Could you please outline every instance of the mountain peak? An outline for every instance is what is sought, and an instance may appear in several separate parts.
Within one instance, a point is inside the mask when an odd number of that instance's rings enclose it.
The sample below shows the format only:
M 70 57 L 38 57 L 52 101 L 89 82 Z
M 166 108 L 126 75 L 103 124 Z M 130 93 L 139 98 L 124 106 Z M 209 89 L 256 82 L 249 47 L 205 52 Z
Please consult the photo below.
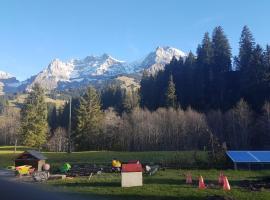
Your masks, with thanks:
M 110 60 L 121 63 L 124 63 L 126 61 L 121 61 L 117 59 L 116 59 L 110 55 L 106 53 L 104 53 L 101 57 L 105 60 Z
M 165 47 L 158 46 L 155 50 L 154 52 L 149 53 L 142 63 L 142 67 L 148 71 L 148 73 L 153 75 L 157 72 L 161 70 L 164 70 L 165 65 L 170 63 L 174 56 L 177 60 L 178 59 L 181 57 L 186 57 L 186 54 L 182 51 L 176 48 L 168 46 L 163 46 Z
M 62 62 L 59 58 L 55 58 L 50 62 L 53 63 L 57 63 Z
M 175 56 L 176 57 L 185 57 L 187 56 L 186 53 L 185 53 L 182 51 L 176 48 L 168 46 L 163 46 L 165 47 L 158 46 L 156 49 L 156 54 L 170 54 Z
M 72 68 L 71 64 L 67 63 L 64 62 L 57 58 L 53 60 L 52 61 L 44 71 L 48 71 L 51 74 L 62 78 L 59 79 L 64 79 L 68 78 L 70 73 L 72 69 Z
M 103 59 L 107 59 L 111 57 L 109 54 L 105 53 L 101 56 Z
M 33 76 L 22 83 L 20 88 L 21 90 L 25 89 L 29 91 L 35 83 L 39 83 L 43 88 L 50 90 L 59 88 L 64 89 L 70 87 L 77 87 L 93 83 L 93 84 L 100 83 L 104 80 L 114 79 L 118 76 L 132 74 L 139 75 L 144 70 L 154 75 L 159 71 L 164 69 L 165 65 L 171 62 L 174 56 L 177 60 L 181 57 L 186 57 L 186 54 L 180 50 L 176 48 L 168 46 L 159 46 L 151 52 L 144 58 L 131 63 L 119 60 L 106 53 L 97 56 L 95 55 L 90 55 L 80 59 L 71 59 L 67 61 L 63 61 L 57 58 L 52 60 L 47 67 L 36 75 Z M 2 77 L 13 77 L 7 73 L 0 72 L 0 81 Z

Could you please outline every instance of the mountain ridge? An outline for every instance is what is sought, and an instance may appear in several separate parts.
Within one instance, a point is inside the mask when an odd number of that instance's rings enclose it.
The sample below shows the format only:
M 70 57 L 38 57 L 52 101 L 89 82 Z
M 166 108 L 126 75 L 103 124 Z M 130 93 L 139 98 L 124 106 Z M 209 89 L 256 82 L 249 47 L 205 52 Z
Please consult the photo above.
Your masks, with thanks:
M 24 81 L 20 82 L 17 87 L 19 91 L 25 90 L 30 91 L 34 84 L 37 83 L 48 90 L 63 89 L 70 87 L 78 87 L 99 81 L 113 79 L 119 76 L 141 73 L 145 70 L 152 75 L 156 74 L 159 70 L 163 70 L 166 64 L 168 64 L 172 59 L 174 57 L 178 59 L 181 57 L 186 57 L 186 54 L 182 51 L 176 48 L 167 46 L 164 47 L 158 46 L 155 50 L 146 55 L 143 59 L 131 62 L 123 61 L 117 59 L 110 55 L 105 53 L 99 56 L 90 55 L 80 59 L 71 59 L 65 62 L 57 58 L 53 59 L 43 70 Z M 1 76 L 8 78 L 13 78 L 10 74 L 0 71 L 0 82 L 1 80 Z M 1 87 L 5 89 L 5 84 Z M 8 90 L 3 92 L 9 92 Z

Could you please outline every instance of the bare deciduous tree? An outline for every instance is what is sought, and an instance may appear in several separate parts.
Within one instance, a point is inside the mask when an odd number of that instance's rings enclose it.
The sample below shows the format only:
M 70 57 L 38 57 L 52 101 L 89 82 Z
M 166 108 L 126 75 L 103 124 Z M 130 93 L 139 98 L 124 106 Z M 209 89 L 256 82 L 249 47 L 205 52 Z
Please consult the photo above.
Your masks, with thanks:
M 14 107 L 5 107 L 4 111 L 3 112 L 1 116 L 0 114 L 0 144 L 3 145 L 17 145 L 18 137 L 19 139 L 20 127 L 20 114 L 18 109 Z
M 59 127 L 53 132 L 53 133 L 52 137 L 49 140 L 47 144 L 47 146 L 50 151 L 61 152 L 66 152 L 68 147 L 68 143 L 67 130 L 65 128 Z
M 227 134 L 226 132 L 227 137 L 226 139 L 229 143 L 230 149 L 247 149 L 249 148 L 250 140 L 251 136 L 252 138 L 252 124 L 253 120 L 252 117 L 253 115 L 251 110 L 246 102 L 242 99 L 241 99 L 234 108 L 228 111 L 225 116 L 226 130 Z

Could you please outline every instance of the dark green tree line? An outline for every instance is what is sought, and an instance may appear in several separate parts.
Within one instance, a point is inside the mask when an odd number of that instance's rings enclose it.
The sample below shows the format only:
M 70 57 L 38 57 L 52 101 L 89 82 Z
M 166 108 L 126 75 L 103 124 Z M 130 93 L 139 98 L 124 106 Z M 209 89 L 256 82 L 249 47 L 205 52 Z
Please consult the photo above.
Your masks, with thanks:
M 177 98 L 177 103 L 185 109 L 190 106 L 197 110 L 205 112 L 218 109 L 225 111 L 231 108 L 242 98 L 257 112 L 259 112 L 264 102 L 269 100 L 270 90 L 270 49 L 268 44 L 264 50 L 260 45 L 256 44 L 254 38 L 246 25 L 242 31 L 239 44 L 239 54 L 235 59 L 235 68 L 232 67 L 232 56 L 230 44 L 221 26 L 219 26 L 214 29 L 211 39 L 209 33 L 205 33 L 201 44 L 198 45 L 196 57 L 191 53 L 184 59 L 174 59 L 166 66 L 164 71 L 160 71 L 155 75 L 148 75 L 145 72 L 142 78 L 140 92 L 141 106 L 149 109 L 154 110 L 160 107 L 167 107 L 166 102 L 168 98 L 167 85 L 171 76 L 175 85 L 175 89 Z

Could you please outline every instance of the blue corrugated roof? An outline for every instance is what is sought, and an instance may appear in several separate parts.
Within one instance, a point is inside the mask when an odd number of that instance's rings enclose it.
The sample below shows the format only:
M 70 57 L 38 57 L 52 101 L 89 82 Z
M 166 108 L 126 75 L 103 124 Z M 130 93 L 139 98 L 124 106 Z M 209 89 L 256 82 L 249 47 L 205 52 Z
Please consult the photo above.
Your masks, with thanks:
M 270 163 L 270 151 L 226 151 L 227 154 L 233 162 L 238 163 Z

